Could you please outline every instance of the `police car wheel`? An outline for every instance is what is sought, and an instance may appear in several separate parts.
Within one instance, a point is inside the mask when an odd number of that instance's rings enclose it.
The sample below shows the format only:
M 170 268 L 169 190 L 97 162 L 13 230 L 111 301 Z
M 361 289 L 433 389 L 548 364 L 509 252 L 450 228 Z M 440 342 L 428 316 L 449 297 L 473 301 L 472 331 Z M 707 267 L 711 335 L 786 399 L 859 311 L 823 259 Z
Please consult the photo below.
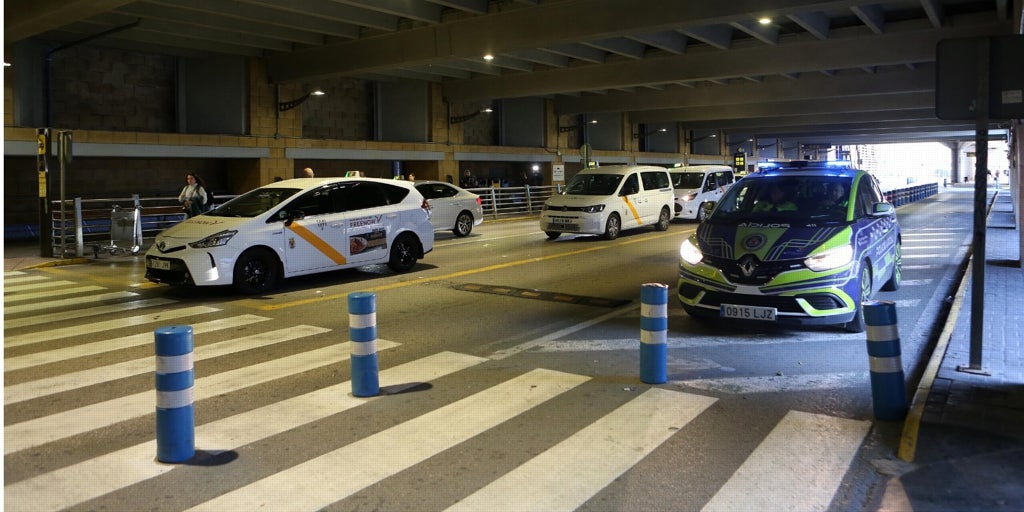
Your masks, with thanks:
M 268 292 L 276 286 L 280 270 L 275 256 L 265 249 L 255 248 L 247 251 L 241 255 L 235 265 L 233 280 L 233 287 L 241 293 L 250 295 Z
M 902 267 L 901 244 L 897 242 L 894 253 L 894 261 L 891 275 L 882 288 L 883 291 L 895 291 L 900 288 L 902 281 Z
M 846 331 L 852 333 L 859 333 L 864 332 L 866 327 L 863 312 L 862 302 L 870 298 L 872 287 L 872 278 L 870 269 L 866 260 L 863 260 L 859 266 L 860 280 L 859 278 L 860 289 L 855 301 L 855 313 L 853 318 L 843 326 Z
M 464 211 L 457 216 L 455 225 L 453 231 L 454 234 L 459 237 L 464 237 L 469 235 L 472 231 L 474 219 L 470 213 Z
M 707 217 L 707 213 L 705 209 L 703 204 L 698 207 L 697 212 L 696 220 L 699 222 L 703 222 L 705 221 Z
M 405 233 L 396 238 L 392 245 L 388 266 L 397 273 L 405 272 L 413 268 L 417 260 L 417 243 L 413 236 Z
M 619 216 L 613 212 L 608 218 L 605 229 L 604 238 L 608 240 L 614 240 L 619 236 L 621 229 L 621 222 Z
M 663 207 L 657 223 L 655 224 L 654 229 L 657 231 L 666 231 L 669 227 L 671 219 L 671 213 L 667 207 Z

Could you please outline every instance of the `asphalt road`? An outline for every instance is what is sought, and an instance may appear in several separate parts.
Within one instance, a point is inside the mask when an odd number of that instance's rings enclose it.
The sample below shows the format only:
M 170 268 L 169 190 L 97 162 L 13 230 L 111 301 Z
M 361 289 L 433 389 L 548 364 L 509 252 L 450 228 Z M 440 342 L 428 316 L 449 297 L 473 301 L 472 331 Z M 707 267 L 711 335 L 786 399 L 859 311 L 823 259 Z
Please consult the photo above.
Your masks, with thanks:
M 382 265 L 294 279 L 266 297 L 241 297 L 226 289 L 174 289 L 145 282 L 142 256 L 104 257 L 91 264 L 35 270 L 5 276 L 5 505 L 8 510 L 80 509 L 149 510 L 216 509 L 443 510 L 449 507 L 544 510 L 733 510 L 737 509 L 870 510 L 894 459 L 900 424 L 874 420 L 864 334 L 848 334 L 838 328 L 783 329 L 759 323 L 708 325 L 690 320 L 674 297 L 678 246 L 696 224 L 675 221 L 666 233 L 638 229 L 610 242 L 591 236 L 564 236 L 552 242 L 530 221 L 486 222 L 465 239 L 438 232 L 436 247 L 411 273 L 396 275 Z M 898 209 L 903 231 L 904 286 L 874 297 L 897 302 L 905 372 L 912 382 L 943 315 L 970 233 L 970 195 L 946 193 Z M 155 463 L 152 329 L 172 323 L 196 328 L 196 460 L 177 465 Z M 358 290 L 376 292 L 382 395 L 368 400 L 350 397 L 347 295 Z M 670 285 L 668 383 L 654 386 L 639 382 L 640 289 L 645 282 Z

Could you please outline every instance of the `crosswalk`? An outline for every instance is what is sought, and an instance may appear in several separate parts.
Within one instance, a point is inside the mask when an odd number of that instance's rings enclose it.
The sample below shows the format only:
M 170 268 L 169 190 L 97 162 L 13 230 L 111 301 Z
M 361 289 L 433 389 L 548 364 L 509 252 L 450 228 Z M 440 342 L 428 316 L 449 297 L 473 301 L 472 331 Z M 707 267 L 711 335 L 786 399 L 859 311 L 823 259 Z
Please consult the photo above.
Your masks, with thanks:
M 592 500 L 687 431 L 688 426 L 716 409 L 718 397 L 661 387 L 647 387 L 612 403 L 584 423 L 574 424 L 572 405 L 609 386 L 592 376 L 540 368 L 518 371 L 488 370 L 515 354 L 494 358 L 445 351 L 380 368 L 381 397 L 354 398 L 345 379 L 349 349 L 345 332 L 254 315 L 66 282 L 31 272 L 5 273 L 4 457 L 8 468 L 4 486 L 5 511 L 84 509 L 141 510 L 320 510 L 368 493 L 383 493 L 380 483 L 431 468 L 435 459 L 479 457 L 467 446 L 504 429 L 538 429 L 557 437 L 512 466 L 494 473 L 473 475 L 472 487 L 427 509 L 447 510 L 572 511 L 591 504 Z M 679 509 L 729 510 L 746 509 L 826 510 L 870 428 L 870 422 L 790 410 L 723 483 L 678 482 L 674 485 L 716 485 L 707 502 L 687 504 Z M 153 422 L 156 394 L 144 378 L 153 373 L 153 357 L 144 355 L 155 327 L 175 323 L 194 326 L 196 363 L 273 352 L 273 358 L 259 358 L 212 373 L 197 373 L 195 385 L 197 457 L 227 462 L 212 465 L 157 463 Z M 289 382 L 310 374 L 338 376 L 332 383 L 266 397 L 266 383 Z M 417 500 L 390 502 L 382 495 L 376 510 L 408 509 Z M 380 338 L 377 349 L 385 355 L 403 343 Z M 503 439 L 512 453 L 520 441 Z M 400 399 L 409 407 L 389 407 Z

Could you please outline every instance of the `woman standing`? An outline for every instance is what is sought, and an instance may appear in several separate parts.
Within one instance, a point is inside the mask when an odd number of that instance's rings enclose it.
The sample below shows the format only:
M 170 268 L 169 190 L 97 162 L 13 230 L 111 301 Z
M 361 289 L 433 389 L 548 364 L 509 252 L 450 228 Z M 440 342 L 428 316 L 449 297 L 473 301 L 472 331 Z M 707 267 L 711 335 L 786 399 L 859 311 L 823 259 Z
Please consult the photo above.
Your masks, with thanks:
M 208 201 L 208 197 L 205 188 L 203 180 L 197 175 L 189 172 L 186 176 L 187 185 L 182 190 L 178 198 L 189 218 L 202 214 L 206 210 L 205 206 Z

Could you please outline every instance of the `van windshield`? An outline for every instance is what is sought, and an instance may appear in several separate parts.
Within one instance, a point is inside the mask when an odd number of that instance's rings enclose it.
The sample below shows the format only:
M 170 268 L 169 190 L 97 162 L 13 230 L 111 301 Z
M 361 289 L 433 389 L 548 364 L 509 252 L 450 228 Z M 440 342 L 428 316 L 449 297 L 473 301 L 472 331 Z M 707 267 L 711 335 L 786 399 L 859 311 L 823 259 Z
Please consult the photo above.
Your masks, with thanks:
M 740 180 L 722 197 L 709 220 L 713 222 L 743 223 L 748 222 L 831 223 L 845 222 L 849 216 L 851 178 L 838 176 L 775 176 L 762 178 Z
M 702 182 L 704 177 L 704 173 L 671 173 L 672 179 L 673 187 L 677 189 L 696 189 L 702 187 Z
M 576 195 L 594 195 L 605 196 L 614 194 L 623 178 L 623 176 L 618 174 L 577 174 L 567 183 L 565 193 Z

